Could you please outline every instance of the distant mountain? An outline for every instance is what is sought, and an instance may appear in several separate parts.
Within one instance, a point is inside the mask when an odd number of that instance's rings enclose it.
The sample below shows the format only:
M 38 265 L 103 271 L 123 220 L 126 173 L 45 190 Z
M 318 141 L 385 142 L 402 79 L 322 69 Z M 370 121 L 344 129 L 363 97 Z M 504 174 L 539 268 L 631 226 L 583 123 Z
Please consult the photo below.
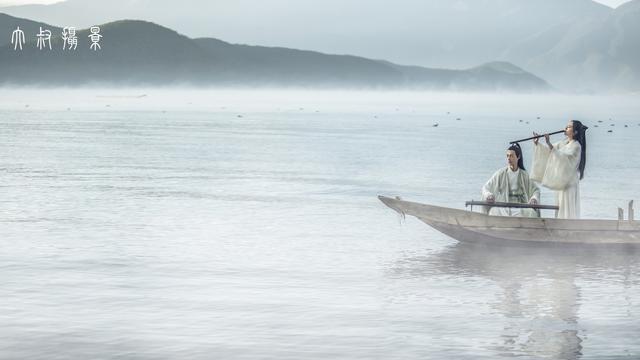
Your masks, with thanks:
M 483 63 L 494 61 L 510 47 L 535 34 L 560 25 L 588 19 L 599 19 L 608 15 L 613 9 L 589 0 L 395 0 L 322 0 L 181 0 L 68 0 L 49 5 L 33 5 L 6 7 L 0 11 L 15 16 L 40 20 L 62 26 L 87 27 L 120 19 L 142 19 L 166 26 L 190 37 L 214 37 L 237 43 L 305 49 L 336 54 L 351 54 L 371 58 L 430 67 L 467 68 Z
M 513 60 L 531 70 L 552 80 L 553 84 L 563 88 L 584 91 L 640 91 L 640 0 L 634 0 L 620 6 L 603 18 L 587 20 L 562 25 L 535 36 L 508 50 L 504 57 Z
M 60 26 L 86 27 L 125 18 L 145 19 L 174 29 L 192 38 L 211 37 L 222 38 L 231 42 L 304 49 L 336 54 L 352 54 L 363 57 L 436 68 L 468 69 L 479 64 L 501 61 L 509 62 L 545 78 L 556 88 L 569 91 L 637 91 L 639 71 L 636 66 L 640 60 L 631 49 L 638 49 L 635 24 L 640 22 L 633 9 L 639 0 L 634 0 L 616 9 L 588 0 L 398 0 L 391 3 L 386 0 L 262 0 L 183 0 L 179 2 L 172 0 L 67 0 L 55 4 L 4 7 L 0 11 L 16 16 L 42 20 Z M 0 45 L 9 40 L 0 36 Z
M 58 29 L 54 30 L 53 50 L 39 50 L 35 43 L 35 32 L 28 37 L 29 42 L 22 51 L 14 51 L 10 43 L 0 47 L 0 83 L 8 84 L 76 85 L 81 84 L 152 85 L 179 84 L 206 85 L 342 87 L 495 90 L 542 91 L 551 89 L 545 81 L 510 64 L 492 63 L 466 70 L 446 70 L 396 65 L 388 62 L 347 55 L 333 55 L 284 48 L 238 45 L 211 38 L 191 39 L 172 30 L 146 21 L 123 20 L 101 25 L 101 51 L 94 51 L 89 48 L 88 30 L 82 30 L 77 33 L 79 41 L 78 50 L 64 52 Z M 4 16 L 0 18 L 0 29 L 29 21 Z M 47 25 L 28 22 L 35 28 Z

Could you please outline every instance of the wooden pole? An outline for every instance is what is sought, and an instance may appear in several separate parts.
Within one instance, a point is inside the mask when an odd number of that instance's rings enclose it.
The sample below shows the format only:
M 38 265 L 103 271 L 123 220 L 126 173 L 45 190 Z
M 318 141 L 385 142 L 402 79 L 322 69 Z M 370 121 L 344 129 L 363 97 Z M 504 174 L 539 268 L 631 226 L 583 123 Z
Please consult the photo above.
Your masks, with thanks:
M 539 138 L 546 136 L 543 133 L 542 135 L 534 136 L 531 137 L 510 142 L 511 144 L 516 143 L 522 142 Z M 553 132 L 548 134 L 550 135 L 559 134 L 559 133 L 563 133 L 566 131 L 564 130 Z

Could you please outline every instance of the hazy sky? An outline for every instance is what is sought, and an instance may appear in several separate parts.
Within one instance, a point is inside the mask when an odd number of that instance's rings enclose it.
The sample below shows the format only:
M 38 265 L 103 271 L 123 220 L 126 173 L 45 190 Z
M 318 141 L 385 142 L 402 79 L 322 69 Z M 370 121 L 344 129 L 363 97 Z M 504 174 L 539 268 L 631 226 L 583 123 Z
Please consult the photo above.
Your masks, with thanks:
M 58 2 L 61 0 L 0 0 L 0 6 L 14 5 L 33 4 L 48 4 Z M 593 0 L 598 2 L 609 6 L 614 8 L 626 2 L 631 0 Z M 447 1 L 449 0 L 444 0 Z
M 0 6 L 15 5 L 37 4 L 49 4 L 57 2 L 60 2 L 60 0 L 0 0 Z

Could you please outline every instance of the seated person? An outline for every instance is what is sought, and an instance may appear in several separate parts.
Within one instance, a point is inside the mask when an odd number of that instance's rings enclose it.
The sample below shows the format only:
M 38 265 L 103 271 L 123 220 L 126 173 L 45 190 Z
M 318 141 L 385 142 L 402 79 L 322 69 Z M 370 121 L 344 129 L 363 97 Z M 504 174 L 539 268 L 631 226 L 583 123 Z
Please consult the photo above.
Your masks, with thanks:
M 510 145 L 506 152 L 507 162 L 507 166 L 496 171 L 486 184 L 482 187 L 482 199 L 489 203 L 498 202 L 521 203 L 538 204 L 540 194 L 538 186 L 530 178 L 523 165 L 522 152 L 520 147 L 517 143 Z M 489 207 L 489 215 L 506 216 L 539 217 L 539 213 L 536 209 L 524 208 Z

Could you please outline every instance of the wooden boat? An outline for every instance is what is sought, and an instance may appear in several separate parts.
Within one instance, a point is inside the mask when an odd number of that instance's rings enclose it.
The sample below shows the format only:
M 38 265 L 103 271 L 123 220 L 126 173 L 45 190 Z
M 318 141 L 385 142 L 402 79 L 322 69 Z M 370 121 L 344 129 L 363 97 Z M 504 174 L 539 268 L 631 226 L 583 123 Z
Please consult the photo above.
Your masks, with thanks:
M 437 230 L 457 240 L 466 242 L 517 243 L 529 244 L 534 243 L 559 244 L 625 244 L 640 245 L 640 221 L 633 220 L 632 202 L 629 207 L 631 220 L 623 220 L 620 215 L 618 220 L 604 220 L 537 218 L 490 216 L 482 213 L 424 204 L 407 201 L 397 198 L 379 196 L 380 200 L 387 206 L 401 214 L 414 216 Z

